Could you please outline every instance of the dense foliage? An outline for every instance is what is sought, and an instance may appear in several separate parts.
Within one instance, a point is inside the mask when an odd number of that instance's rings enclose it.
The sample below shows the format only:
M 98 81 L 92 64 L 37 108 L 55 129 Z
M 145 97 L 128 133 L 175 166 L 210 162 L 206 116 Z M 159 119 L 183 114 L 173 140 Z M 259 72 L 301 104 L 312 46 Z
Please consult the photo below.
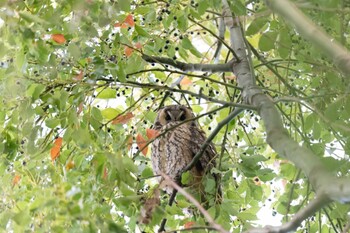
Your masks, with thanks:
M 233 58 L 227 35 L 219 32 L 222 4 L 220 0 L 178 0 L 160 1 L 142 0 L 94 1 L 90 0 L 60 1 L 0 1 L 0 100 L 0 175 L 0 230 L 11 232 L 152 232 L 157 230 L 163 217 L 168 217 L 167 230 L 206 226 L 206 221 L 184 196 L 178 194 L 176 203 L 171 207 L 167 205 L 168 195 L 164 194 L 160 206 L 156 208 L 150 224 L 138 224 L 143 201 L 150 196 L 156 183 L 150 164 L 150 148 L 145 147 L 153 137 L 151 129 L 159 105 L 179 103 L 191 106 L 208 136 L 226 116 L 235 109 L 234 104 L 243 101 L 233 73 L 184 72 L 167 65 L 145 61 L 144 55 L 169 58 L 173 61 L 208 64 L 225 63 Z M 240 19 L 250 49 L 257 82 L 264 92 L 273 99 L 282 116 L 287 133 L 299 143 L 308 147 L 338 176 L 349 177 L 350 131 L 350 104 L 348 78 L 342 75 L 325 55 L 299 34 L 290 24 L 271 12 L 263 2 L 258 0 L 230 0 L 231 12 Z M 316 195 L 303 172 L 277 154 L 265 143 L 266 135 L 262 121 L 255 111 L 249 107 L 220 130 L 213 140 L 219 154 L 218 165 L 212 172 L 221 173 L 224 196 L 222 204 L 207 209 L 215 221 L 231 232 L 240 232 L 258 225 L 286 223 Z M 335 40 L 350 49 L 350 5 L 344 0 L 298 2 L 297 6 L 314 22 L 321 27 Z M 302 223 L 299 232 L 341 232 L 347 223 L 348 205 L 335 202 L 326 206 Z M 207 181 L 206 187 L 209 191 L 214 185 Z

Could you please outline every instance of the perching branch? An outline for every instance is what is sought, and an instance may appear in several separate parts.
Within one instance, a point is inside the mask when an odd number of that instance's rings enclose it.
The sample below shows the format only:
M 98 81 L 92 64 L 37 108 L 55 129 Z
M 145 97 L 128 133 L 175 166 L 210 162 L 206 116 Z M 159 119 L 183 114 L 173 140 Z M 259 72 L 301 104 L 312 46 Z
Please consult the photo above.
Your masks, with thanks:
M 172 186 L 175 189 L 181 194 L 188 200 L 198 208 L 198 209 L 203 215 L 211 226 L 217 231 L 223 233 L 229 233 L 229 232 L 222 228 L 222 226 L 216 223 L 212 217 L 210 215 L 198 201 L 192 196 L 172 180 L 171 179 L 169 176 L 163 173 L 161 174 L 164 179 L 163 183 L 164 182 L 168 185 Z
M 220 132 L 221 128 L 225 126 L 233 119 L 244 110 L 242 109 L 236 109 L 236 110 L 230 113 L 225 119 L 218 123 L 216 127 L 211 133 L 205 141 L 201 146 L 199 151 L 197 153 L 193 158 L 191 162 L 184 168 L 183 172 L 184 172 L 188 171 L 194 167 L 194 166 L 199 160 L 203 155 L 205 151 L 210 144 L 211 142 L 218 133 Z
M 194 71 L 208 72 L 212 73 L 221 72 L 231 72 L 232 70 L 232 65 L 234 61 L 235 60 L 231 60 L 230 62 L 223 64 L 197 64 L 180 62 L 172 59 L 171 58 L 163 57 L 150 56 L 143 54 L 142 57 L 145 61 L 152 63 L 157 63 L 166 64 L 187 72 Z
M 333 63 L 343 72 L 344 76 L 350 78 L 350 54 L 348 50 L 334 39 L 327 35 L 322 29 L 317 26 L 296 7 L 296 5 L 287 0 L 265 0 L 266 4 L 271 8 L 271 10 L 279 14 L 286 20 L 293 25 L 302 36 L 308 40 L 322 51 L 328 56 L 332 59 Z

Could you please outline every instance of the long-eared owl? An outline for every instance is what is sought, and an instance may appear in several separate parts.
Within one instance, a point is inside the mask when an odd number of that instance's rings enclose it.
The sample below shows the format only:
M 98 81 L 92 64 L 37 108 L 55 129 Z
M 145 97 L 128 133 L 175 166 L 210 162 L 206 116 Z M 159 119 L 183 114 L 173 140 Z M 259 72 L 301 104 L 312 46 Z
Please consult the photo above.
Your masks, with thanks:
M 195 155 L 199 152 L 202 145 L 206 139 L 205 133 L 201 130 L 197 121 L 192 119 L 195 117 L 191 109 L 182 105 L 169 105 L 160 109 L 154 124 L 153 129 L 165 134 L 155 139 L 152 144 L 152 165 L 155 174 L 165 173 L 171 178 L 176 181 L 183 171 L 183 170 L 192 160 Z M 200 159 L 195 165 L 190 172 L 191 176 L 191 180 L 188 186 L 195 187 L 200 193 L 203 198 L 204 190 L 202 183 L 203 176 L 209 173 L 211 168 L 216 165 L 215 160 L 217 154 L 213 144 L 211 142 Z M 216 188 L 215 193 L 221 194 L 218 174 L 213 174 L 213 177 L 216 183 Z M 167 193 L 171 193 L 172 189 L 166 188 Z

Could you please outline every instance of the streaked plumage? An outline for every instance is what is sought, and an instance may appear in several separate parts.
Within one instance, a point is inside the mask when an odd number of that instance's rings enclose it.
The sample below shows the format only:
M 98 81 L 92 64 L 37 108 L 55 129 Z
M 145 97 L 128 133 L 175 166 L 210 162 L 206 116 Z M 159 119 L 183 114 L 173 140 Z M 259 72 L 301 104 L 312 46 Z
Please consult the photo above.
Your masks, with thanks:
M 159 174 L 162 172 L 168 175 L 174 180 L 176 181 L 181 174 L 184 168 L 189 164 L 200 149 L 201 145 L 206 141 L 206 134 L 200 129 L 197 120 L 188 120 L 195 117 L 191 109 L 185 106 L 179 105 L 169 105 L 160 109 L 153 128 L 160 131 L 160 133 L 167 132 L 162 136 L 156 138 L 152 144 L 152 162 L 154 173 Z M 202 197 L 204 193 L 204 189 L 201 183 L 205 174 L 209 172 L 212 167 L 216 165 L 215 158 L 217 154 L 213 144 L 211 143 L 207 148 L 203 155 L 191 171 L 192 180 L 188 186 L 195 187 L 200 193 Z M 213 177 L 217 184 L 217 190 L 220 195 L 219 177 L 216 173 Z M 167 192 L 171 193 L 172 189 L 166 188 Z M 180 124 L 185 121 L 185 123 Z

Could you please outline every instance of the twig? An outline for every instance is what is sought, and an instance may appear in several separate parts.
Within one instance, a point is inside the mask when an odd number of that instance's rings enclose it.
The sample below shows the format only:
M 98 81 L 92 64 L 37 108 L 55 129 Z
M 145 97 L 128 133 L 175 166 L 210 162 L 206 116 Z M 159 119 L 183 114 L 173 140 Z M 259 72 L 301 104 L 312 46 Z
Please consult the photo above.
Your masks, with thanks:
M 164 182 L 165 182 L 171 186 L 175 189 L 181 194 L 188 200 L 197 207 L 200 212 L 201 212 L 208 222 L 213 228 L 219 232 L 224 233 L 230 233 L 224 229 L 223 228 L 221 225 L 217 224 L 214 220 L 210 215 L 198 201 L 192 196 L 177 184 L 167 175 L 163 173 L 161 173 L 162 177 L 164 178 Z
M 154 62 L 157 63 L 165 64 L 170 65 L 183 71 L 198 71 L 215 73 L 216 72 L 232 72 L 232 64 L 234 61 L 232 60 L 227 63 L 223 64 L 209 64 L 187 63 L 176 61 L 171 58 L 150 56 L 143 54 L 142 57 L 145 61 L 152 63 Z
M 223 42 L 222 44 L 223 39 L 224 41 L 225 28 L 226 30 L 225 25 L 223 17 L 220 17 L 219 20 L 218 31 L 219 29 L 219 36 L 217 36 L 221 39 L 218 39 L 217 46 L 217 48 L 215 52 L 213 57 L 214 61 L 214 63 L 217 63 L 219 61 L 220 55 L 221 50 Z
M 243 89 L 232 84 L 222 82 L 218 80 L 211 78 L 208 76 L 189 73 L 182 71 L 177 70 L 173 70 L 165 68 L 166 69 L 154 69 L 140 70 L 126 75 L 127 77 L 132 75 L 136 75 L 140 73 L 148 72 L 153 71 L 168 72 L 172 74 L 179 74 L 182 76 L 172 84 L 171 87 L 174 87 L 179 84 L 185 75 L 191 77 L 198 78 L 203 80 L 207 80 L 211 82 L 220 84 L 224 86 L 233 88 L 236 89 L 241 90 Z
M 190 232 L 194 231 L 198 231 L 202 230 L 201 233 L 204 230 L 217 230 L 213 227 L 209 226 L 202 226 L 198 227 L 193 227 L 181 229 L 179 229 L 165 232 L 168 233 L 174 233 L 181 232 L 192 231 Z
M 190 21 L 191 21 L 198 25 L 207 31 L 216 38 L 228 48 L 235 58 L 237 62 L 238 60 L 239 62 L 239 58 L 233 49 L 222 39 L 214 33 L 209 29 L 203 25 L 198 22 L 197 22 L 193 19 L 190 17 L 188 17 Z
M 121 83 L 125 86 L 136 86 L 142 88 L 151 88 L 159 90 L 167 90 L 171 92 L 177 92 L 191 95 L 192 96 L 204 99 L 211 102 L 218 103 L 224 105 L 237 107 L 245 109 L 255 110 L 257 109 L 253 106 L 245 104 L 241 104 L 229 102 L 228 101 L 218 100 L 209 96 L 199 93 L 195 93 L 187 90 L 183 90 L 166 86 L 155 85 L 150 83 L 141 83 L 130 81 L 128 81 L 124 83 Z M 109 80 L 104 80 L 107 81 Z
M 175 189 L 173 189 L 172 195 L 170 197 L 168 204 L 169 206 L 173 206 L 172 205 L 175 200 L 176 194 L 177 194 L 177 190 Z M 165 230 L 165 225 L 167 221 L 167 219 L 165 218 L 163 218 L 159 229 L 158 232 L 164 232 Z

